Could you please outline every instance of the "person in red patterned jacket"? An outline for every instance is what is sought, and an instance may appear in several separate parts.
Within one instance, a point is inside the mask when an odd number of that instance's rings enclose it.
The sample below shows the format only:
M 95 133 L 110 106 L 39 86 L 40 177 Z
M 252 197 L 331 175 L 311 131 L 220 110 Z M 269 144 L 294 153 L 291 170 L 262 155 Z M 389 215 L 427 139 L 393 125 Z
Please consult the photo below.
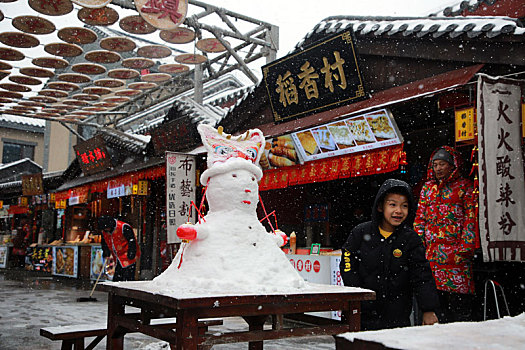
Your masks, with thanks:
M 474 290 L 474 282 L 472 274 L 472 260 L 475 249 L 475 226 L 477 222 L 475 211 L 476 201 L 471 181 L 461 176 L 460 171 L 463 161 L 454 148 L 447 146 L 442 146 L 432 153 L 427 172 L 427 180 L 421 190 L 414 226 L 415 230 L 423 240 L 426 250 L 426 256 L 430 263 L 439 293 L 441 308 L 438 313 L 439 320 L 443 323 L 471 320 L 471 308 Z
M 98 219 L 98 228 L 102 231 L 103 237 L 102 242 L 103 258 L 111 257 L 116 266 L 113 281 L 126 281 L 135 280 L 136 262 L 140 255 L 140 249 L 133 231 L 130 225 L 121 221 L 108 216 L 103 216 Z

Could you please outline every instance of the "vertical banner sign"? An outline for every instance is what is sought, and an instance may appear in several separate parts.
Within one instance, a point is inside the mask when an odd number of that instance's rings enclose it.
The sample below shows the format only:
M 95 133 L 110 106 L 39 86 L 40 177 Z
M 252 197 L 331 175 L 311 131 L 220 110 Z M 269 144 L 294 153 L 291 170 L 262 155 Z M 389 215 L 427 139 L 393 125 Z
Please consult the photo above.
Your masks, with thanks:
M 196 157 L 194 156 L 180 153 L 166 152 L 166 200 L 167 234 L 167 244 L 180 243 L 180 239 L 176 235 L 177 227 L 187 222 L 189 216 L 192 216 L 190 221 L 195 222 L 195 212 L 191 205 L 191 201 L 195 202 L 196 194 L 196 180 L 195 176 L 196 170 Z
M 525 261 L 525 204 L 524 167 L 522 154 L 521 115 L 521 87 L 517 80 L 490 77 L 482 74 L 478 81 L 478 120 L 479 174 L 480 195 L 479 210 L 480 238 L 483 250 L 484 261 Z
M 474 107 L 459 109 L 455 110 L 455 138 L 456 142 L 466 141 L 474 139 Z

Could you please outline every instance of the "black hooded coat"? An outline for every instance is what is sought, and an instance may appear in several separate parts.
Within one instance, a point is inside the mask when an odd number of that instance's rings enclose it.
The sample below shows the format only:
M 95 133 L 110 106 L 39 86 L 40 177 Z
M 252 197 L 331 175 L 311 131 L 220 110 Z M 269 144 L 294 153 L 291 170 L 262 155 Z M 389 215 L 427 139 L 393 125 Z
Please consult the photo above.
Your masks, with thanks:
M 346 242 L 343 246 L 340 268 L 342 278 L 345 286 L 350 286 L 370 289 L 376 292 L 376 300 L 362 302 L 361 315 L 361 330 L 371 330 L 410 326 L 409 318 L 412 308 L 413 295 L 415 295 L 418 305 L 422 312 L 436 311 L 439 305 L 439 301 L 435 283 L 430 266 L 425 257 L 425 250 L 420 238 L 412 228 L 416 207 L 409 185 L 401 180 L 389 179 L 383 183 L 376 196 L 372 212 L 372 220 L 358 225 L 352 230 Z M 378 227 L 384 215 L 377 209 L 387 194 L 392 192 L 406 195 L 409 202 L 409 211 L 407 219 L 386 239 L 380 234 Z

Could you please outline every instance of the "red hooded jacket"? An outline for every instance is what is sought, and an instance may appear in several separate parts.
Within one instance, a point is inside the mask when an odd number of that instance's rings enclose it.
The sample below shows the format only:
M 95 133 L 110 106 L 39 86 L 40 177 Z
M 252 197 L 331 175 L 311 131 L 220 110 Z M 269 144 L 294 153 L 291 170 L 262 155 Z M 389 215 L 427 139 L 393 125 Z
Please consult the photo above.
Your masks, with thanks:
M 135 263 L 140 256 L 140 248 L 130 225 L 116 219 L 116 226 L 113 232 L 110 234 L 103 231 L 104 240 L 108 247 L 114 259 L 118 259 L 122 267 L 125 268 Z M 124 231 L 128 231 L 125 234 Z

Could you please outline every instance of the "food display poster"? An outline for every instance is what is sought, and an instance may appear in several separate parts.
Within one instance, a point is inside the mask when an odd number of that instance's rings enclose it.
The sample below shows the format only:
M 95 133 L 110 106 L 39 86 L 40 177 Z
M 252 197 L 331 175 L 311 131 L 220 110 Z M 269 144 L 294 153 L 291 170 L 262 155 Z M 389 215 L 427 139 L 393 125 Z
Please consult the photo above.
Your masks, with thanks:
M 57 275 L 69 277 L 78 277 L 78 246 L 67 246 L 61 247 L 53 246 L 53 269 L 52 274 Z
M 353 33 L 350 29 L 291 54 L 262 67 L 265 85 L 270 102 L 275 122 L 279 122 L 301 117 L 340 105 L 353 103 L 367 98 L 362 77 L 358 64 L 358 59 L 354 44 Z
M 399 144 L 403 141 L 395 121 L 387 109 L 380 110 L 352 117 L 298 132 L 292 134 L 292 138 L 301 158 L 305 161 L 309 161 L 319 159 L 380 148 Z
M 6 246 L 0 246 L 0 268 L 5 268 L 7 267 L 8 255 L 8 247 Z
M 115 265 L 110 266 L 106 266 L 106 260 L 103 256 L 103 249 L 99 246 L 92 246 L 91 249 L 90 272 L 90 280 L 97 280 L 98 277 L 103 268 L 104 270 L 100 276 L 100 281 L 112 281 L 115 270 Z
M 296 165 L 300 163 L 300 160 L 292 138 L 290 134 L 266 140 L 265 148 L 259 163 L 263 170 L 274 169 L 283 167 Z
M 31 270 L 47 272 L 51 273 L 53 266 L 53 253 L 51 247 L 42 247 L 36 246 L 38 247 L 32 247 L 28 248 L 27 260 L 29 269 Z

